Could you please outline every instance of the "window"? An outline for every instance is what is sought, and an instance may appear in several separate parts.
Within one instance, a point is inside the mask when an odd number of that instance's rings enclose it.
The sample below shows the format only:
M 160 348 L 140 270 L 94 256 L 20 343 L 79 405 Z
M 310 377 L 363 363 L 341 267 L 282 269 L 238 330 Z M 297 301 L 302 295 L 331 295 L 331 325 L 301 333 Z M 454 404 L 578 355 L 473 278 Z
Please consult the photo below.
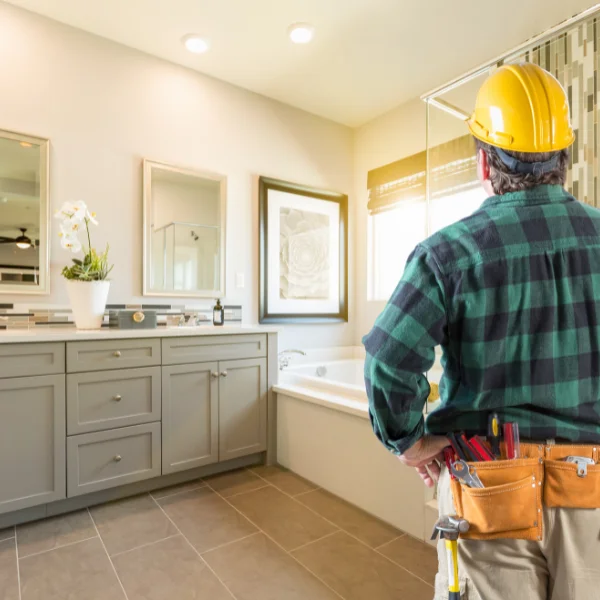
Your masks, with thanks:
M 369 172 L 368 281 L 368 300 L 385 302 L 389 299 L 402 275 L 408 257 L 418 243 L 437 231 L 473 213 L 486 198 L 486 194 L 477 181 L 475 151 L 472 136 L 464 136 L 430 149 L 430 200 L 428 206 L 425 190 L 427 155 L 423 152 Z

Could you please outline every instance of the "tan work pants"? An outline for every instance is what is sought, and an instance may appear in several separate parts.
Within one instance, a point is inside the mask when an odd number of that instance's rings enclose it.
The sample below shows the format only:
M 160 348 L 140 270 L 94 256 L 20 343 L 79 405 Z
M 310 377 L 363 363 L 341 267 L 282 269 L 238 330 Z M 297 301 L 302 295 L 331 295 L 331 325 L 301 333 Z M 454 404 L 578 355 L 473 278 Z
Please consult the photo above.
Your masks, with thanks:
M 544 508 L 544 538 L 541 542 L 521 540 L 495 540 L 487 541 L 459 540 L 459 577 L 461 581 L 461 598 L 472 600 L 600 600 L 600 510 L 552 508 Z M 439 569 L 436 579 L 435 600 L 448 600 L 448 571 L 445 545 L 441 542 L 438 546 Z M 440 515 L 455 514 L 448 471 L 443 467 L 438 488 L 438 500 Z

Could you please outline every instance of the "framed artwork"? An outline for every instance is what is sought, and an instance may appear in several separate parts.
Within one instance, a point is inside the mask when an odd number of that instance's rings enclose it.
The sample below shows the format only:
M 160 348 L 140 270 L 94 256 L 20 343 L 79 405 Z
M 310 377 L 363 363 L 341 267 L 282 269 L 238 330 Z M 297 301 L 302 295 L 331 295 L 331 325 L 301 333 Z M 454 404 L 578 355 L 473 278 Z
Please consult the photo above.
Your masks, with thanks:
M 346 195 L 263 177 L 259 177 L 259 323 L 308 323 L 343 322 L 348 320 L 348 199 Z

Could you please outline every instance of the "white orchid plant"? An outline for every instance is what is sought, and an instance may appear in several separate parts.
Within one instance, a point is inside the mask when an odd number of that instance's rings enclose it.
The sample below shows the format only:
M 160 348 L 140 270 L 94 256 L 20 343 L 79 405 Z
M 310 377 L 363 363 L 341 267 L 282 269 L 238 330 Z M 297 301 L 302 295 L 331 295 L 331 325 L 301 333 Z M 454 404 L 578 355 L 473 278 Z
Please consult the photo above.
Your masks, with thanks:
M 61 221 L 59 234 L 62 248 L 69 250 L 74 253 L 78 253 L 83 250 L 84 254 L 83 259 L 72 258 L 74 265 L 69 267 L 65 266 L 62 271 L 62 275 L 68 280 L 95 281 L 106 280 L 114 265 L 108 265 L 108 244 L 104 252 L 98 254 L 91 245 L 90 224 L 98 225 L 95 213 L 89 211 L 87 205 L 82 201 L 75 202 L 65 202 L 61 208 L 56 213 L 55 217 Z M 88 245 L 84 247 L 78 236 L 85 229 Z

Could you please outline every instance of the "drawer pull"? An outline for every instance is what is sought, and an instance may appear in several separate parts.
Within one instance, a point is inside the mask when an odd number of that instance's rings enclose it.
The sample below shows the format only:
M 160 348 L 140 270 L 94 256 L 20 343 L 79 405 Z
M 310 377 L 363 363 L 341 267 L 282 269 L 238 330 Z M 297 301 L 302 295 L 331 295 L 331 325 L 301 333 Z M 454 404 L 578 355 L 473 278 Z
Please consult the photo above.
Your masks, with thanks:
M 115 395 L 113 399 L 115 400 L 113 401 L 120 402 L 122 400 L 122 396 L 120 394 L 116 394 L 118 395 Z
M 119 358 L 121 357 L 121 351 L 118 350 L 113 353 L 113 355 L 114 357 Z
M 116 462 L 120 462 L 122 459 L 121 455 L 116 455 L 113 460 Z
M 223 377 L 227 377 L 228 373 L 225 369 L 224 371 L 222 371 L 220 375 Z
M 219 374 L 218 372 L 211 372 L 211 377 L 216 378 L 220 375 Z

